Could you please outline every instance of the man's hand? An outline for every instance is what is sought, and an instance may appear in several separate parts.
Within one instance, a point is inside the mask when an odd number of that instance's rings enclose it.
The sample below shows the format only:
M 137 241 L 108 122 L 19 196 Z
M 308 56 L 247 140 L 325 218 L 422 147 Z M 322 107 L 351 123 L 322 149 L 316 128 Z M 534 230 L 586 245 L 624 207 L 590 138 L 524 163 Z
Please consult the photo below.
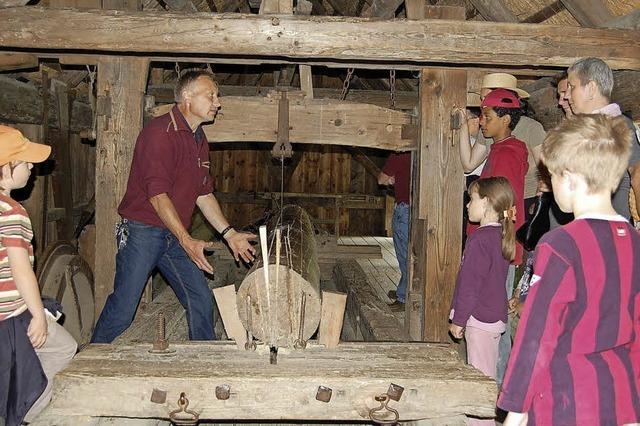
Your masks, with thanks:
M 28 327 L 27 334 L 33 347 L 37 349 L 42 347 L 45 343 L 47 339 L 48 331 L 48 326 L 44 310 L 41 315 L 33 316 Z
M 214 245 L 213 242 L 209 242 L 192 238 L 191 236 L 186 236 L 179 241 L 181 245 L 189 257 L 196 265 L 200 269 L 210 274 L 212 274 L 214 270 L 213 266 L 209 263 L 204 254 L 204 250 L 208 249 L 212 249 Z
M 524 304 L 520 303 L 519 298 L 515 296 L 508 300 L 508 313 L 519 317 L 520 316 L 522 311 L 523 305 Z
M 247 263 L 250 263 L 254 260 L 256 251 L 250 242 L 257 240 L 257 236 L 254 234 L 243 232 L 239 232 L 233 229 L 224 236 L 229 246 L 233 253 L 235 260 L 239 262 L 240 258 Z
M 464 332 L 464 328 L 457 325 L 453 323 L 451 323 L 449 327 L 449 330 L 452 336 L 456 339 L 462 339 L 463 337 Z
M 377 178 L 378 182 L 379 185 L 388 186 L 393 186 L 395 183 L 395 176 L 391 176 L 384 173 L 385 172 L 380 172 Z

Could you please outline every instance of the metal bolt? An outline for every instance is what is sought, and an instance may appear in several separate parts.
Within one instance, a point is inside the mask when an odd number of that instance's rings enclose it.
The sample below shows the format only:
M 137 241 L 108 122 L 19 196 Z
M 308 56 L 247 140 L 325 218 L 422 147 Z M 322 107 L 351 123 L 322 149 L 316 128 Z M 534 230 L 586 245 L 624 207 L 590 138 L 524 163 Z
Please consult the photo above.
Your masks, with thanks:
M 403 387 L 395 384 L 391 383 L 388 389 L 387 394 L 391 400 L 398 401 L 399 401 L 403 393 L 404 389 Z
M 158 313 L 156 321 L 156 331 L 155 340 L 153 344 L 153 351 L 165 351 L 168 347 L 168 342 L 166 341 L 165 328 L 165 318 L 163 313 Z
M 230 395 L 230 386 L 225 384 L 223 385 L 216 386 L 215 391 L 215 395 L 218 400 L 225 400 L 229 399 Z
M 316 396 L 316 400 L 327 403 L 330 402 L 332 395 L 332 389 L 324 386 L 319 386 L 317 390 Z
M 167 392 L 165 391 L 154 388 L 151 395 L 150 401 L 157 404 L 163 404 L 166 402 Z
M 169 349 L 169 345 L 165 335 L 165 317 L 163 313 L 158 313 L 156 321 L 155 334 L 155 338 L 152 349 L 148 352 L 153 353 L 173 353 L 174 350 Z

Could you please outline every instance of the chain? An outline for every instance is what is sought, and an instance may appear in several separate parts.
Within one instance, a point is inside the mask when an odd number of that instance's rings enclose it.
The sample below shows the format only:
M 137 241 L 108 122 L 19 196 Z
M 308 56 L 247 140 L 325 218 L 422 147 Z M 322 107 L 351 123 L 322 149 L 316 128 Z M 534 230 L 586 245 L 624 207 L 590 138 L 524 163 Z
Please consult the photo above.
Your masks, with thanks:
M 178 80 L 180 78 L 180 74 L 181 72 L 180 67 L 178 62 L 176 62 L 175 65 L 175 71 L 177 75 Z
M 90 105 L 92 109 L 92 135 L 95 139 L 97 128 L 97 113 L 96 111 L 97 107 L 97 103 L 96 98 L 94 93 L 95 85 L 96 71 L 97 65 L 92 71 L 89 65 L 86 66 L 88 72 L 89 82 L 89 99 Z
M 214 73 L 212 67 L 210 63 L 208 63 L 207 62 L 206 67 L 209 73 L 213 75 Z
M 343 83 L 342 91 L 340 96 L 340 100 L 343 101 L 345 100 L 347 93 L 349 89 L 350 81 L 354 72 L 354 68 L 350 68 L 347 70 L 347 74 Z
M 395 69 L 391 69 L 393 70 L 390 70 L 390 76 L 389 80 L 390 86 L 390 104 L 391 108 L 395 108 L 396 98 L 396 73 Z

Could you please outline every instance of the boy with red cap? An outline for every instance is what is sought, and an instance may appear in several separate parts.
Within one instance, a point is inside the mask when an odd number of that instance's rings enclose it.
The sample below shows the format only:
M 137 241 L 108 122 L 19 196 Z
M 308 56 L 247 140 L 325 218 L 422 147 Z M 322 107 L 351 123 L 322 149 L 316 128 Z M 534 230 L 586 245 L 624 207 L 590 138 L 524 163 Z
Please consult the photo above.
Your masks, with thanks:
M 25 138 L 20 131 L 10 127 L 0 125 L 0 424 L 19 425 L 24 421 L 31 422 L 48 403 L 51 397 L 53 376 L 68 364 L 76 351 L 77 345 L 69 333 L 56 322 L 56 318 L 43 306 L 36 277 L 33 270 L 33 248 L 31 244 L 33 233 L 29 217 L 25 209 L 10 197 L 11 190 L 22 188 L 27 184 L 33 164 L 46 160 L 52 149 L 48 146 L 34 143 Z
M 524 193 L 525 177 L 528 170 L 528 150 L 526 144 L 512 135 L 512 131 L 518 123 L 523 113 L 522 105 L 516 93 L 506 89 L 494 89 L 485 96 L 481 104 L 482 113 L 480 119 L 481 130 L 485 138 L 491 138 L 495 141 L 491 146 L 486 163 L 481 174 L 480 178 L 503 176 L 508 180 L 514 192 L 516 212 L 515 223 L 515 230 L 524 224 Z M 510 325 L 501 337 L 496 379 L 498 383 L 502 382 L 511 346 Z M 515 272 L 515 265 L 521 264 L 523 248 L 520 244 L 516 242 L 516 254 L 513 263 L 509 268 L 509 274 L 505 283 L 507 298 L 511 298 L 513 291 L 513 279 Z M 468 140 L 469 136 L 466 126 L 462 126 L 460 133 L 460 143 L 469 144 Z M 467 235 L 471 235 L 477 229 L 479 225 L 469 223 L 467 229 Z M 458 112 L 464 116 L 466 114 L 464 109 L 459 109 Z
M 481 104 L 481 111 L 480 124 L 483 135 L 487 138 L 493 138 L 495 142 L 491 146 L 485 165 L 480 176 L 482 178 L 500 176 L 506 177 L 515 192 L 516 200 L 516 230 L 524 223 L 524 181 L 528 168 L 528 152 L 526 144 L 513 136 L 512 132 L 523 113 L 519 99 L 515 92 L 505 89 L 495 89 L 486 95 Z M 461 126 L 460 137 L 462 143 L 470 138 L 466 126 Z M 515 264 L 520 264 L 522 259 L 522 247 L 518 245 Z M 478 225 L 469 224 L 468 233 L 474 232 Z M 465 109 L 459 109 L 458 113 L 462 114 L 464 119 Z

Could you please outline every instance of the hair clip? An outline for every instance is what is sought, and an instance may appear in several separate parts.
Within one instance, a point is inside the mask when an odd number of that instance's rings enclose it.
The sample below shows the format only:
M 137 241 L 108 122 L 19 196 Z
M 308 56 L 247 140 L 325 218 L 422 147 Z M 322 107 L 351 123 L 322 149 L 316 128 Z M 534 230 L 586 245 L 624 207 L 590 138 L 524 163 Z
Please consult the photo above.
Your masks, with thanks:
M 515 206 L 512 206 L 508 209 L 503 211 L 503 214 L 504 218 L 508 218 L 510 221 L 515 222 L 516 220 L 516 213 L 517 211 Z

